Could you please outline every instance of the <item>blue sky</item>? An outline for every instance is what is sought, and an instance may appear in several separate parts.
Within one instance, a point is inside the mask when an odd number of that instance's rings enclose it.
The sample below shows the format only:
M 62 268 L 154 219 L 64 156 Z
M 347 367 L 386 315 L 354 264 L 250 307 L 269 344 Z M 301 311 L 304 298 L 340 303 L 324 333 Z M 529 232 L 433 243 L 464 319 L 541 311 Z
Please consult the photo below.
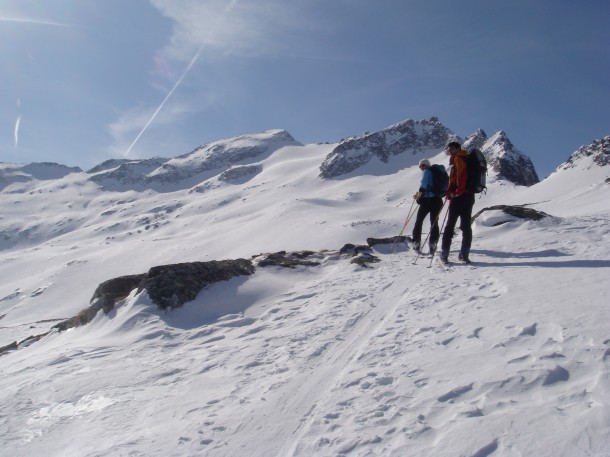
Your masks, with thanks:
M 0 103 L 0 161 L 22 163 L 50 161 L 87 169 L 109 158 L 141 158 L 184 154 L 204 143 L 239 134 L 283 127 L 302 143 L 335 142 L 347 136 L 377 130 L 406 119 L 424 119 L 434 116 L 463 138 L 481 127 L 489 134 L 503 129 L 518 149 L 530 156 L 543 178 L 580 146 L 610 134 L 610 3 L 606 0 L 463 0 L 69 0 L 0 0 Z

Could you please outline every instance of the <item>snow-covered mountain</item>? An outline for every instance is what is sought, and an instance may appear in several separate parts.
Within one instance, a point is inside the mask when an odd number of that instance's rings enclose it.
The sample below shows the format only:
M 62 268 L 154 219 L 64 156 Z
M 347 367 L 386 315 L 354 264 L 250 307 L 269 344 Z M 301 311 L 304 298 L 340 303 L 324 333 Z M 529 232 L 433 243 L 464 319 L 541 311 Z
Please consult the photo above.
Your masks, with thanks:
M 597 167 L 602 167 L 610 165 L 610 136 L 607 136 L 588 145 L 581 146 L 578 150 L 573 153 L 567 161 L 558 167 L 558 170 L 564 170 L 572 168 L 577 168 L 588 169 Z
M 519 185 L 530 186 L 540 182 L 532 162 L 530 158 L 520 151 L 516 149 L 504 131 L 497 132 L 489 139 L 483 130 L 479 129 L 464 140 L 463 147 L 468 150 L 475 148 L 480 149 L 488 161 L 488 167 L 496 174 L 497 178 L 505 180 Z
M 374 133 L 367 132 L 360 137 L 351 137 L 340 142 L 326 158 L 320 167 L 320 176 L 324 178 L 334 178 L 348 174 L 366 165 L 370 165 L 372 159 L 386 165 L 392 159 L 392 166 L 384 168 L 392 170 L 415 164 L 422 158 L 437 154 L 440 150 L 444 148 L 451 138 L 455 136 L 452 131 L 442 125 L 436 116 L 428 120 L 416 121 L 410 119 Z M 404 159 L 398 162 L 398 158 Z
M 340 142 L 326 158 L 320 167 L 320 176 L 327 179 L 348 176 L 352 173 L 358 173 L 358 169 L 366 165 L 371 173 L 372 166 L 376 164 L 375 171 L 380 174 L 387 174 L 397 169 L 416 164 L 421 159 L 436 155 L 443 149 L 449 141 L 458 141 L 469 151 L 476 147 L 482 151 L 488 162 L 489 172 L 492 177 L 525 186 L 536 184 L 539 180 L 531 159 L 515 148 L 504 131 L 498 131 L 490 139 L 483 130 L 479 129 L 463 141 L 435 117 L 420 121 L 408 120 L 374 133 L 367 132 L 359 137 L 351 137 Z
M 244 135 L 214 142 L 204 145 L 189 153 L 171 159 L 159 158 L 140 160 L 113 160 L 105 162 L 89 171 L 92 181 L 113 189 L 118 185 L 131 189 L 153 188 L 166 191 L 177 187 L 188 187 L 224 172 L 223 179 L 231 179 L 251 174 L 254 170 L 246 168 L 251 172 L 245 174 L 243 167 L 249 163 L 261 160 L 265 156 L 284 146 L 298 144 L 289 133 L 283 130 L 271 130 L 257 134 Z M 241 165 L 241 172 L 230 169 Z
M 476 197 L 475 212 L 489 207 L 474 221 L 473 268 L 454 264 L 446 270 L 427 257 L 417 259 L 404 243 L 377 245 L 365 252 L 371 262 L 352 263 L 365 248 L 342 249 L 348 244 L 364 245 L 368 237 L 391 238 L 401 231 L 421 175 L 415 164 L 423 156 L 446 165 L 443 138 L 435 149 L 434 120 L 408 122 L 394 138 L 387 128 L 376 142 L 362 142 L 361 151 L 381 143 L 385 151 L 360 162 L 346 151 L 344 163 L 360 165 L 342 174 L 322 177 L 323 164 L 340 164 L 339 145 L 301 144 L 281 130 L 214 142 L 178 158 L 107 162 L 86 172 L 76 170 L 52 179 L 33 178 L 8 182 L 0 194 L 0 347 L 24 341 L 0 358 L 0 443 L 7 456 L 58 455 L 302 456 L 607 455 L 610 451 L 608 299 L 610 244 L 608 182 L 607 150 L 591 144 L 542 182 L 527 187 L 507 180 L 504 172 L 492 170 L 487 194 Z M 98 312 L 89 324 L 31 339 L 86 309 L 92 297 L 102 310 L 112 300 L 113 308 Z M 242 270 L 209 284 L 200 277 L 211 261 L 239 258 Z M 164 274 L 161 286 L 177 284 L 189 293 L 181 297 L 136 286 Z M 500 132 L 479 144 L 484 153 L 502 157 L 510 151 Z M 499 209 L 503 205 L 525 205 L 546 214 L 539 220 L 524 219 Z M 387 153 L 397 141 L 415 145 L 405 154 Z M 186 301 L 179 309 L 161 309 L 156 305 L 158 293 L 170 305 Z M 113 291 L 101 286 L 119 277 L 127 278 Z M 409 139 L 408 129 L 421 130 L 423 137 Z
M 53 163 L 44 162 L 42 163 L 34 163 L 26 165 L 0 163 L 0 190 L 14 183 L 23 183 L 33 181 L 43 181 L 60 179 L 72 173 L 83 172 L 79 167 L 68 167 L 64 165 Z

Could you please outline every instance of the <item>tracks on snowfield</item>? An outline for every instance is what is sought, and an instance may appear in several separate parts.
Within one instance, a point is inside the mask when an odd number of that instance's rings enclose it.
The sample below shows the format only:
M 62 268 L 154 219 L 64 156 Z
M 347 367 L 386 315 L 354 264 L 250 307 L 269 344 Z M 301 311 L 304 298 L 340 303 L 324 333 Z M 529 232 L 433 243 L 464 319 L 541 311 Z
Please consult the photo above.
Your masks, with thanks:
M 301 440 L 310 429 L 314 421 L 324 417 L 331 419 L 337 415 L 324 409 L 334 397 L 333 390 L 345 384 L 349 384 L 350 368 L 361 358 L 373 339 L 380 335 L 385 327 L 396 318 L 397 311 L 409 301 L 410 287 L 418 284 L 427 278 L 427 271 L 424 270 L 407 283 L 401 281 L 402 270 L 394 270 L 389 278 L 384 278 L 378 288 L 378 294 L 371 294 L 362 303 L 369 308 L 355 315 L 346 324 L 333 345 L 329 348 L 318 364 L 312 368 L 311 378 L 308 380 L 307 395 L 294 398 L 289 406 L 290 409 L 303 411 L 304 413 L 290 435 L 284 437 L 284 444 L 277 454 L 278 457 L 300 455 L 299 448 Z M 380 383 L 392 383 L 391 379 L 385 378 Z M 401 298 L 396 300 L 397 295 Z
M 415 284 L 420 291 L 431 270 L 412 266 L 404 256 L 388 256 L 373 269 L 327 266 L 321 277 L 287 294 L 252 326 L 264 330 L 266 345 L 261 349 L 260 341 L 261 333 L 250 329 L 240 337 L 219 342 L 226 348 L 222 360 L 232 360 L 228 352 L 233 352 L 235 356 L 252 360 L 248 366 L 213 367 L 209 375 L 220 368 L 237 382 L 229 395 L 206 408 L 209 416 L 222 416 L 219 420 L 210 421 L 210 428 L 199 430 L 199 436 L 207 436 L 213 443 L 208 447 L 210 456 L 233 456 L 243 452 L 230 436 L 235 435 L 248 442 L 248 456 L 293 456 L 310 455 L 319 440 L 317 422 L 331 420 L 337 413 L 333 408 L 338 392 L 343 392 L 346 386 L 360 384 L 360 376 L 354 379 L 354 373 L 360 372 L 364 354 L 394 321 L 400 320 L 400 309 L 418 300 L 409 293 Z M 214 412 L 224 406 L 229 409 L 239 404 L 240 414 L 233 416 Z M 392 384 L 392 377 L 382 377 L 374 382 Z M 254 344 L 251 354 L 245 354 L 250 337 Z M 378 275 L 379 280 L 372 283 L 370 275 Z

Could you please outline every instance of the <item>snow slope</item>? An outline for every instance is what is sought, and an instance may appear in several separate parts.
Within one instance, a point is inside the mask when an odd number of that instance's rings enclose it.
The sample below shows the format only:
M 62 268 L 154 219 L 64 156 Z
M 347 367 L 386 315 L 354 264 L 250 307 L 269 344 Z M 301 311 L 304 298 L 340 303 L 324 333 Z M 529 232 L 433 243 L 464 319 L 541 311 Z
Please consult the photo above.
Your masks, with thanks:
M 400 231 L 421 175 L 415 164 L 382 176 L 373 160 L 361 173 L 342 180 L 320 180 L 319 167 L 334 145 L 287 145 L 251 164 L 258 172 L 232 182 L 210 179 L 201 186 L 169 192 L 102 190 L 83 173 L 72 173 L 58 180 L 17 182 L 5 187 L 2 196 L 2 249 L 0 259 L 0 346 L 47 330 L 57 320 L 70 317 L 86 306 L 98 283 L 118 275 L 142 273 L 152 266 L 187 261 L 248 257 L 263 252 L 303 249 L 319 250 L 317 267 L 259 268 L 253 276 L 236 278 L 204 289 L 196 300 L 175 311 L 159 311 L 144 293 L 132 295 L 107 316 L 101 314 L 86 326 L 46 336 L 37 343 L 0 357 L 0 441 L 3 455 L 129 456 L 604 456 L 610 454 L 610 337 L 609 326 L 610 214 L 607 196 L 607 167 L 577 166 L 561 170 L 529 189 L 493 179 L 488 193 L 476 202 L 475 211 L 496 204 L 529 204 L 553 216 L 537 222 L 518 220 L 495 211 L 485 211 L 474 224 L 473 268 L 454 264 L 447 270 L 424 257 L 417 260 L 405 245 L 378 247 L 375 253 L 382 261 L 364 269 L 336 251 L 346 243 L 362 244 L 367 237 L 395 236 Z M 441 153 L 432 162 L 447 163 Z

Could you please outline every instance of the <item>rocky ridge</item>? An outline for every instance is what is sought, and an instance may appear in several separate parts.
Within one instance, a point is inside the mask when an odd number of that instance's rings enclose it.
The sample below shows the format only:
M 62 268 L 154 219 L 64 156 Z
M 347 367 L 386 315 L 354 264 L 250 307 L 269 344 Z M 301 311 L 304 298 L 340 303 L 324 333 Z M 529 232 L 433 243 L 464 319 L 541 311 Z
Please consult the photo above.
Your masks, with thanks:
M 410 119 L 374 133 L 366 133 L 360 137 L 351 137 L 340 142 L 326 158 L 320 167 L 320 177 L 327 179 L 335 178 L 350 173 L 367 164 L 371 159 L 376 158 L 384 163 L 388 163 L 393 157 L 399 155 L 424 156 L 434 151 L 440 151 L 454 135 L 452 131 L 442 125 L 436 116 L 427 120 L 417 121 Z
M 564 170 L 573 168 L 585 158 L 590 158 L 592 163 L 586 167 L 590 167 L 594 164 L 601 167 L 610 165 L 610 136 L 606 136 L 589 144 L 581 146 L 571 155 L 567 161 L 559 166 L 557 170 Z
M 509 181 L 519 185 L 530 186 L 540 181 L 530 158 L 515 148 L 504 131 L 496 132 L 491 138 L 480 128 L 463 141 L 449 129 L 441 124 L 437 117 L 420 121 L 408 120 L 374 133 L 366 133 L 360 137 L 352 137 L 342 141 L 326 158 L 320 168 L 320 178 L 331 179 L 346 175 L 365 165 L 375 158 L 384 163 L 388 163 L 393 158 L 400 155 L 412 156 L 414 165 L 421 158 L 428 158 L 441 152 L 449 141 L 457 141 L 462 143 L 465 150 L 480 149 L 488 160 L 489 169 L 497 178 Z
M 495 132 L 490 139 L 482 129 L 478 129 L 475 133 L 466 138 L 463 144 L 464 149 L 470 150 L 474 148 L 481 150 L 488 162 L 488 169 L 492 171 L 497 175 L 497 179 L 502 179 L 518 185 L 526 186 L 530 186 L 540 182 L 531 159 L 517 149 L 515 147 L 504 131 Z

